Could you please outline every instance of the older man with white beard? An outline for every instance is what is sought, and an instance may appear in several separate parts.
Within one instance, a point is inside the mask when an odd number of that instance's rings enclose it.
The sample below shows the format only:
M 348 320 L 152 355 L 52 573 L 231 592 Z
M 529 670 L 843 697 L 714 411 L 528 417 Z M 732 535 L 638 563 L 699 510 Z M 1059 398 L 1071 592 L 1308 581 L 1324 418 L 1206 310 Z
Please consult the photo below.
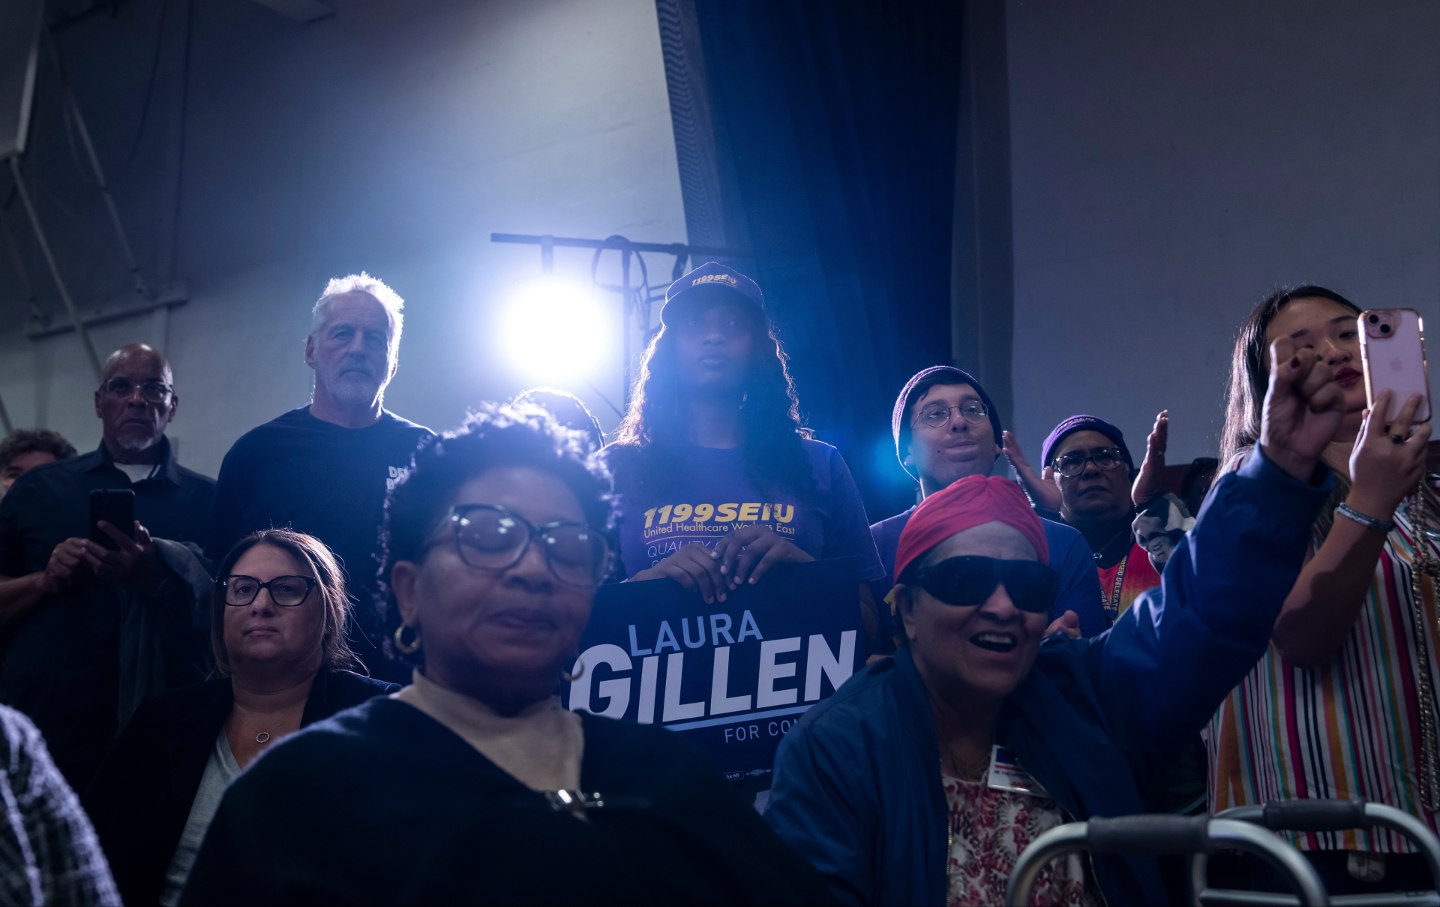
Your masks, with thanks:
M 377 542 L 386 492 L 408 469 L 415 447 L 431 430 L 384 410 L 382 396 L 397 370 L 404 300 L 382 281 L 363 273 L 331 280 L 313 308 L 312 328 L 303 345 L 305 360 L 315 374 L 311 404 L 290 411 L 248 432 L 233 445 L 222 464 L 205 552 L 218 561 L 235 542 L 254 530 L 283 526 L 321 538 L 341 559 L 359 605 L 349 643 L 375 675 L 408 679 L 403 668 L 387 656 L 379 617 L 373 602 L 378 567 Z

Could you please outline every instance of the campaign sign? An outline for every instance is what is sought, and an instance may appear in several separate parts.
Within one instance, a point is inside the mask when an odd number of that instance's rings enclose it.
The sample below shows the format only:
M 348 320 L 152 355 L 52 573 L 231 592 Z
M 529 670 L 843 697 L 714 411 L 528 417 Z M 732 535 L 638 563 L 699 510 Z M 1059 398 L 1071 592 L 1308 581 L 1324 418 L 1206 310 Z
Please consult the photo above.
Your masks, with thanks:
M 767 789 L 778 742 L 808 708 L 831 694 L 860 667 L 864 651 L 853 558 L 777 565 L 760 583 L 727 593 L 727 601 L 707 606 L 697 594 L 668 579 L 605 585 L 599 590 L 580 649 L 585 671 L 561 694 L 568 707 L 618 719 L 658 725 L 686 734 L 710 754 L 727 779 L 748 790 Z

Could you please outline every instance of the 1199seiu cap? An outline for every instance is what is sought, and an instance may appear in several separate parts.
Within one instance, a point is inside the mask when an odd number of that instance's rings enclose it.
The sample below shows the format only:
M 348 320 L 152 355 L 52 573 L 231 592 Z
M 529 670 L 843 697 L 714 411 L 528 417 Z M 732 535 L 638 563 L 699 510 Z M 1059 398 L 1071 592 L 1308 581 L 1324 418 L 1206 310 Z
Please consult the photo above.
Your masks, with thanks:
M 668 288 L 664 305 L 661 311 L 661 322 L 666 325 L 672 325 L 677 315 L 702 302 L 718 298 L 749 304 L 757 316 L 764 318 L 763 292 L 755 281 L 736 270 L 711 260 L 679 278 Z

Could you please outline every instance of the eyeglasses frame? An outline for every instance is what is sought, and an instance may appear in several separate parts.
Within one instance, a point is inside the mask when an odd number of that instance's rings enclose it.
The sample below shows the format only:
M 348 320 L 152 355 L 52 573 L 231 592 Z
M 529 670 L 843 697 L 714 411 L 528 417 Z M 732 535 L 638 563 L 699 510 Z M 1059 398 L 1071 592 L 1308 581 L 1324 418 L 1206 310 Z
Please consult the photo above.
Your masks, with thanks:
M 260 582 L 256 577 L 240 574 L 232 574 L 216 581 L 216 585 L 222 589 L 224 604 L 228 607 L 249 607 L 258 599 L 261 590 L 268 592 L 272 603 L 278 608 L 298 608 L 308 600 L 319 583 L 315 578 L 296 574 L 277 576 L 266 582 Z M 277 600 L 271 587 L 276 581 L 298 579 L 306 584 L 306 594 L 295 604 L 283 604 Z M 236 579 L 254 580 L 258 584 L 254 596 L 241 604 L 229 601 L 230 582 Z
M 128 379 L 119 377 L 114 377 L 104 380 L 97 389 L 97 393 L 103 394 L 110 399 L 120 402 L 128 401 L 139 388 L 141 397 L 145 402 L 156 405 L 163 405 L 174 395 L 174 386 L 157 380 L 152 380 L 140 382 L 133 382 Z M 112 390 L 110 385 L 114 382 L 123 382 L 129 387 L 123 394 Z M 159 387 L 159 399 L 152 399 L 146 388 Z
M 601 542 L 602 554 L 593 581 L 577 583 L 560 575 L 555 566 L 548 547 L 541 547 L 545 563 L 551 574 L 558 581 L 575 588 L 595 588 L 602 582 L 609 569 L 613 552 L 605 535 L 583 522 L 559 520 L 537 526 L 510 509 L 500 505 L 484 503 L 454 504 L 446 517 L 442 518 L 442 524 L 450 527 L 449 538 L 453 541 L 458 556 L 467 567 L 478 570 L 501 571 L 512 568 L 523 559 L 531 544 L 537 537 L 548 538 L 550 530 L 563 526 L 579 527 L 594 535 Z M 494 511 L 504 514 L 526 528 L 528 534 L 523 544 L 518 547 L 512 559 L 503 565 L 479 565 L 471 563 L 465 556 L 465 546 L 460 542 L 461 521 L 467 513 L 477 509 Z M 422 552 L 444 541 L 433 538 L 422 547 Z
M 1058 474 L 1067 478 L 1074 478 L 1082 474 L 1089 463 L 1094 462 L 1097 469 L 1102 472 L 1110 472 L 1125 465 L 1124 451 L 1120 447 L 1112 446 L 1093 450 L 1088 453 L 1080 451 L 1071 451 L 1065 454 L 1056 456 L 1051 463 L 1051 467 Z M 1060 460 L 1080 453 L 1081 457 L 1078 468 L 1073 471 L 1067 471 L 1060 466 Z M 1094 457 L 1103 453 L 1108 453 L 1114 456 L 1114 463 L 1108 466 L 1103 465 Z
M 964 403 L 948 405 L 945 410 L 945 419 L 943 423 L 932 425 L 925 421 L 926 414 L 939 412 L 938 408 L 928 408 L 917 414 L 911 425 L 912 429 L 923 428 L 939 431 L 950 427 L 954 419 L 954 414 L 958 411 L 966 423 L 973 425 L 981 424 L 989 418 L 989 410 L 983 403 L 977 400 L 972 400 Z M 963 411 L 968 407 L 974 407 L 978 412 L 974 417 Z

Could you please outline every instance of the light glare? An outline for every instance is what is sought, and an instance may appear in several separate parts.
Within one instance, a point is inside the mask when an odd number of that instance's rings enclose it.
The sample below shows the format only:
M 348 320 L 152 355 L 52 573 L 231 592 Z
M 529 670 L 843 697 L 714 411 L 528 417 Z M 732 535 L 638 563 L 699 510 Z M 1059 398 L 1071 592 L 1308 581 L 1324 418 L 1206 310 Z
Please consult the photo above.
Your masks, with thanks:
M 513 368 L 529 379 L 553 383 L 588 377 L 609 353 L 611 326 L 594 288 L 566 278 L 547 276 L 525 281 L 519 285 L 507 308 L 502 336 Z

